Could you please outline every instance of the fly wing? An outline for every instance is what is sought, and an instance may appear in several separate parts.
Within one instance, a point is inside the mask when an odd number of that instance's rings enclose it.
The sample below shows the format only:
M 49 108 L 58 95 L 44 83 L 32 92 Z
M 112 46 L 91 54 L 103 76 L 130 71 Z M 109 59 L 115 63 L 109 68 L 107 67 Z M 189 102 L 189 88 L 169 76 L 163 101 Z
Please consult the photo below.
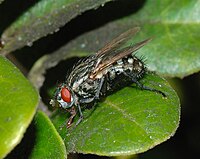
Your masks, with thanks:
M 99 50 L 96 54 L 97 57 L 104 56 L 104 53 L 106 56 L 108 52 L 109 53 L 113 51 L 120 46 L 126 42 L 136 34 L 140 29 L 139 27 L 134 27 L 136 28 L 133 28 L 121 34 L 117 37 L 115 38 L 110 42 L 106 44 L 103 48 Z
M 105 69 L 106 69 L 111 66 L 111 65 L 124 57 L 129 55 L 136 51 L 142 47 L 150 41 L 151 41 L 151 38 L 145 40 L 135 44 L 135 45 L 127 47 L 117 51 L 117 52 L 114 53 L 116 54 L 111 54 L 114 56 L 109 56 L 106 58 L 105 58 L 101 61 L 99 63 L 92 72 L 91 71 L 90 78 L 91 78 L 95 79 L 98 74 L 104 74 Z

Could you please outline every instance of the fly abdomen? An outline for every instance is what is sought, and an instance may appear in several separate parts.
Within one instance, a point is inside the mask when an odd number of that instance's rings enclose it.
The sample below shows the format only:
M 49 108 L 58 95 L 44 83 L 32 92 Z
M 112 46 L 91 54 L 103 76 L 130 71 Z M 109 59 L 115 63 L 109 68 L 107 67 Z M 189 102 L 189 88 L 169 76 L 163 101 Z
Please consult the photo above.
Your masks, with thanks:
M 132 83 L 133 81 L 138 80 L 144 75 L 145 71 L 145 69 L 143 61 L 134 56 L 130 55 L 128 56 L 123 58 L 119 60 L 115 63 L 113 65 L 108 71 L 107 76 L 107 82 L 108 82 L 107 86 L 107 90 L 114 90 L 117 88 L 121 88 Z

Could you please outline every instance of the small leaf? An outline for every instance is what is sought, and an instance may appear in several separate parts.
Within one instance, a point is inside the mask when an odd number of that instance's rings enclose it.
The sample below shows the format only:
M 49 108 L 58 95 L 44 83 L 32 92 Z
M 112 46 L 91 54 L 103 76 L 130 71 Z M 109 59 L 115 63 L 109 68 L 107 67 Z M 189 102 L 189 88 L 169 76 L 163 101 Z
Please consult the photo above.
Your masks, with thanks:
M 69 114 L 58 113 L 53 116 L 52 119 L 58 130 L 65 142 L 68 152 L 90 153 L 100 155 L 113 156 L 137 154 L 146 151 L 170 138 L 175 132 L 179 124 L 180 114 L 180 105 L 178 97 L 174 91 L 165 80 L 160 78 L 156 75 L 148 74 L 140 81 L 146 86 L 160 90 L 166 94 L 166 98 L 160 94 L 153 92 L 139 89 L 134 85 L 131 87 L 127 87 L 107 97 L 104 102 L 100 102 L 91 110 L 83 110 L 85 119 L 73 130 L 73 127 L 69 129 L 63 128 L 61 131 L 58 127 L 63 125 L 69 116 Z M 78 120 L 78 114 L 75 119 Z
M 7 60 L 4 57 L 0 56 L 0 83 L 1 87 L 0 88 L 0 148 L 1 146 L 0 153 L 0 158 L 2 158 L 8 154 L 21 140 L 35 113 L 36 108 L 38 103 L 38 98 L 39 100 L 38 94 L 27 79 L 23 76 L 19 70 Z
M 46 159 L 52 159 L 54 158 L 65 159 L 67 158 L 66 149 L 63 141 L 53 125 L 46 115 L 42 112 L 38 112 L 35 117 L 34 122 L 36 132 L 35 136 L 36 136 L 34 147 L 30 154 L 29 158 L 33 158 L 33 159 L 37 158 Z
M 102 5 L 102 6 L 107 2 L 112 1 L 110 0 L 86 0 L 82 1 L 78 0 L 61 0 L 57 1 L 53 0 L 40 0 L 36 5 L 31 8 L 15 21 L 10 27 L 5 30 L 2 36 L 2 40 L 5 45 L 2 51 L 3 54 L 5 54 L 15 50 L 22 47 L 26 45 L 31 46 L 33 42 L 37 40 L 42 37 L 46 36 L 48 34 L 58 31 L 60 27 L 64 26 L 65 24 L 75 17 L 87 10 L 94 9 L 95 9 Z

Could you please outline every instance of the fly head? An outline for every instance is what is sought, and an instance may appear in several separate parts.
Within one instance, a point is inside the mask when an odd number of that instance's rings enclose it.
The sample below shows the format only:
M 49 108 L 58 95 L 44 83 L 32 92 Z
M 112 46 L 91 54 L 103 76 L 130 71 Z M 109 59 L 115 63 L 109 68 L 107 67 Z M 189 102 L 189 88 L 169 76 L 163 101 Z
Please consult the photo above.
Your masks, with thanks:
M 58 86 L 56 90 L 54 96 L 54 100 L 53 98 L 50 102 L 51 105 L 55 107 L 56 106 L 60 107 L 64 109 L 66 109 L 72 107 L 75 101 L 75 96 L 72 90 L 65 84 L 62 84 Z

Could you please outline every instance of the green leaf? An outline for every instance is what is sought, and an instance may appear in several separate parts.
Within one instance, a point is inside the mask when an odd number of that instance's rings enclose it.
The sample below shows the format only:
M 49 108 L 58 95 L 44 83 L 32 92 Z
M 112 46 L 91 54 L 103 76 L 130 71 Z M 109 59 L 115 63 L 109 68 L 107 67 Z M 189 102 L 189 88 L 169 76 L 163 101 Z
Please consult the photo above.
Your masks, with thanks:
M 159 74 L 170 77 L 178 77 L 182 78 L 189 75 L 199 71 L 200 69 L 200 56 L 199 52 L 200 48 L 200 24 L 200 16 L 198 16 L 200 12 L 200 3 L 195 0 L 180 0 L 182 1 L 164 0 L 160 1 L 148 0 L 143 5 L 137 12 L 112 22 L 88 33 L 84 34 L 80 36 L 76 39 L 64 46 L 56 52 L 57 56 L 61 58 L 64 53 L 69 52 L 70 48 L 74 50 L 92 51 L 96 51 L 99 49 L 116 36 L 125 31 L 136 26 L 136 25 L 141 27 L 141 32 L 131 39 L 131 43 L 141 41 L 147 38 L 152 37 L 153 39 L 150 43 L 142 48 L 137 55 L 140 56 L 144 56 L 147 60 L 147 65 L 150 71 L 155 71 Z M 137 6 L 139 1 L 127 1 L 123 3 L 126 3 L 130 6 Z M 106 17 L 107 12 L 105 12 Z
M 153 37 L 153 41 L 146 47 L 145 46 L 142 53 L 147 59 L 149 69 L 165 76 L 174 77 L 181 77 L 181 78 L 199 71 L 200 69 L 200 56 L 199 52 L 200 46 L 200 32 L 199 28 L 200 16 L 198 16 L 200 12 L 200 3 L 195 0 L 186 0 L 176 1 L 170 0 L 156 1 L 156 10 L 154 0 L 148 0 L 145 4 L 143 8 L 137 13 L 118 21 L 121 25 L 121 28 L 125 24 L 132 24 L 130 23 L 136 21 L 140 24 L 138 25 L 142 24 L 142 33 L 138 36 L 138 39 L 142 39 L 148 37 Z
M 166 94 L 166 98 L 160 94 L 153 92 L 139 89 L 133 84 L 132 87 L 127 87 L 107 97 L 103 102 L 99 102 L 92 110 L 83 110 L 85 119 L 75 128 L 65 129 L 67 128 L 59 129 L 59 127 L 63 125 L 69 116 L 67 113 L 58 113 L 51 117 L 54 123 L 65 142 L 68 152 L 90 153 L 99 155 L 114 156 L 135 154 L 143 152 L 163 142 L 171 137 L 175 132 L 179 124 L 180 114 L 180 105 L 179 100 L 175 92 L 165 80 L 153 74 L 148 74 L 140 81 L 146 86 L 160 90 Z M 74 124 L 77 120 L 78 116 L 77 114 Z
M 172 77 L 178 77 L 182 78 L 189 75 L 199 71 L 200 69 L 200 58 L 198 49 L 200 49 L 200 38 L 195 35 L 200 33 L 198 27 L 193 25 L 185 25 L 173 24 L 168 26 L 162 25 L 149 25 L 145 26 L 144 31 L 148 37 L 152 32 L 155 36 L 154 40 L 148 46 L 143 48 L 142 53 L 147 59 L 147 64 L 149 69 L 165 76 Z M 140 54 L 137 55 L 140 56 Z
M 34 147 L 29 157 L 35 159 L 35 158 L 40 159 L 38 158 L 45 159 L 52 159 L 54 158 L 65 159 L 67 158 L 66 149 L 64 143 L 62 139 L 49 119 L 43 112 L 38 112 L 35 117 L 34 122 L 35 129 L 36 131 L 35 135 L 36 137 Z
M 7 60 L 4 57 L 0 56 L 0 83 L 1 87 L 0 88 L 0 148 L 1 146 L 0 153 L 0 158 L 2 158 L 8 154 L 22 139 L 23 135 L 31 121 L 35 113 L 36 108 L 38 103 L 38 98 L 39 100 L 38 94 L 27 79 L 26 79 L 16 67 Z
M 5 46 L 1 53 L 5 54 L 22 47 L 26 45 L 31 46 L 33 42 L 44 36 L 51 33 L 51 34 L 55 31 L 56 33 L 59 29 L 59 28 L 63 26 L 72 19 L 87 10 L 94 9 L 95 9 L 102 5 L 102 6 L 107 2 L 112 1 L 110 0 L 83 0 L 85 1 L 79 0 L 61 0 L 57 1 L 53 0 L 40 0 L 36 5 L 31 8 L 15 21 L 10 27 L 5 30 L 2 36 L 2 40 Z

